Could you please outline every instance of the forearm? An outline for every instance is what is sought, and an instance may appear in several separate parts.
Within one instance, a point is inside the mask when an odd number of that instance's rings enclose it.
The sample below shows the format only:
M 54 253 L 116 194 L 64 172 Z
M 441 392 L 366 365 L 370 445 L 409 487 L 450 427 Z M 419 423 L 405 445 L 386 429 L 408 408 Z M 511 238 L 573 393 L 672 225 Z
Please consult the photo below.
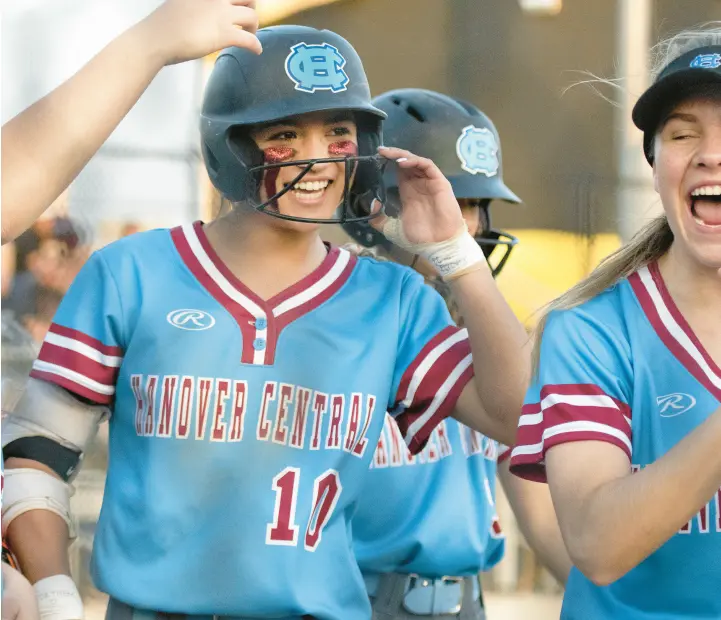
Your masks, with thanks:
M 10 547 L 17 559 L 21 570 L 32 584 L 43 578 L 59 574 L 70 575 L 68 548 L 70 543 L 68 527 L 65 521 L 58 515 L 47 510 L 31 510 L 14 518 L 7 528 L 7 537 Z M 54 475 L 50 469 L 34 461 L 10 458 L 6 462 L 7 469 L 32 467 Z
M 498 289 L 492 277 L 490 269 L 484 262 L 482 269 L 467 273 L 450 282 L 452 293 L 458 305 L 468 332 L 472 350 L 476 389 L 488 415 L 498 420 L 510 429 L 510 438 L 515 437 L 515 432 L 530 374 L 530 343 L 524 328 L 515 316 Z
M 572 563 L 564 542 L 557 522 L 553 523 L 545 520 L 547 515 L 545 514 L 540 518 L 544 520 L 540 524 L 527 521 L 523 522 L 519 520 L 519 527 L 526 540 L 540 562 L 553 576 L 561 585 L 565 585 L 572 567 Z M 528 483 L 532 485 L 541 483 Z M 533 519 L 538 517 L 530 517 Z
M 561 522 L 565 540 L 574 564 L 590 578 L 600 584 L 609 583 L 619 578 L 644 560 L 673 536 L 718 492 L 721 485 L 721 453 L 718 448 L 721 441 L 721 408 L 708 419 L 658 460 L 639 471 L 602 483 L 585 495 L 575 507 L 569 501 L 566 508 L 569 513 Z M 547 463 L 554 501 L 557 493 L 553 480 L 553 470 L 565 466 L 562 462 L 555 460 L 553 448 L 547 455 Z M 566 489 L 563 494 L 578 494 L 578 490 Z
M 162 53 L 155 49 L 142 21 L 114 40 L 68 81 L 6 123 L 2 129 L 2 243 L 7 242 L 22 233 L 69 185 L 134 105 L 164 64 Z
M 565 584 L 572 566 L 571 560 L 563 540 L 548 486 L 544 484 L 525 480 L 511 474 L 509 470 L 509 461 L 507 460 L 498 466 L 498 475 L 521 532 L 539 560 L 561 584 Z

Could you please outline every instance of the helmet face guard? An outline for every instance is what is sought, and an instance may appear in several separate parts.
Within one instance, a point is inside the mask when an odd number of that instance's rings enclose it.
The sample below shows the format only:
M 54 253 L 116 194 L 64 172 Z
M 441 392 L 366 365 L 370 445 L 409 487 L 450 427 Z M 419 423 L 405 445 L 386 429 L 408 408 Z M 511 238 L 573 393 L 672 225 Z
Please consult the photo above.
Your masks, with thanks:
M 500 273 L 510 257 L 513 249 L 519 242 L 518 238 L 506 232 L 492 227 L 489 208 L 490 200 L 476 200 L 474 201 L 469 201 L 469 205 L 480 209 L 480 215 L 481 230 L 473 237 L 483 252 L 484 256 L 491 267 L 492 274 L 494 278 Z M 490 261 L 492 255 L 494 260 Z M 496 257 L 500 254 L 500 258 Z
M 495 229 L 490 229 L 484 231 L 475 237 L 476 242 L 478 243 L 482 250 L 486 259 L 491 267 L 493 277 L 495 278 L 501 271 L 509 258 L 513 249 L 518 243 L 518 238 L 506 232 Z M 490 262 L 491 255 L 497 255 L 496 248 L 503 248 L 503 253 L 498 262 Z
M 365 222 L 378 216 L 381 212 L 371 213 L 371 205 L 374 198 L 385 204 L 386 197 L 383 176 L 389 160 L 377 155 L 358 155 L 354 156 L 321 158 L 273 163 L 268 163 L 252 167 L 248 171 L 258 188 L 265 184 L 266 190 L 271 187 L 275 193 L 265 192 L 270 196 L 261 201 L 259 194 L 255 199 L 249 198 L 245 201 L 257 211 L 285 220 L 310 223 L 339 224 L 354 222 Z M 344 163 L 344 189 L 343 198 L 336 212 L 336 217 L 323 219 L 298 217 L 283 214 L 278 211 L 277 200 L 293 189 L 294 185 L 299 182 L 319 163 Z M 300 172 L 281 189 L 277 190 L 275 181 L 281 168 L 288 167 L 301 168 Z M 354 191 L 355 178 L 359 176 L 358 182 L 360 187 Z

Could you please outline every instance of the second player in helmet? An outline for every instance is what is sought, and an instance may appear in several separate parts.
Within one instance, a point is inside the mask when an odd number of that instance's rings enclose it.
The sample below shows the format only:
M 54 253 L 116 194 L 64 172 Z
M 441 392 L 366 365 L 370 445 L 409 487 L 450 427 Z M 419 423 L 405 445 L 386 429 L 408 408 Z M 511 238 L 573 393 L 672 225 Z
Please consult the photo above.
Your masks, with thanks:
M 492 228 L 489 206 L 492 200 L 501 200 L 508 203 L 521 204 L 521 199 L 504 184 L 499 135 L 493 123 L 481 110 L 469 103 L 434 92 L 421 89 L 398 89 L 386 93 L 374 99 L 374 105 L 388 115 L 383 127 L 384 144 L 398 146 L 433 160 L 449 181 L 460 205 L 469 230 L 493 266 L 493 276 L 499 274 L 517 242 L 512 234 Z M 380 246 L 400 262 L 414 262 L 413 266 L 422 273 L 436 275 L 432 266 L 394 246 L 366 223 L 351 222 L 343 226 L 355 240 L 366 247 Z M 391 166 L 385 169 L 385 184 L 388 195 L 384 210 L 391 215 L 398 215 L 400 204 L 397 175 Z
M 444 422 L 436 428 L 424 452 L 412 457 L 403 445 L 395 421 L 388 415 L 353 522 L 354 548 L 377 619 L 444 616 L 457 613 L 465 620 L 485 617 L 478 574 L 496 564 L 503 555 L 503 538 L 499 530 L 495 506 L 496 469 L 525 538 L 559 581 L 565 583 L 571 564 L 563 544 L 547 487 L 519 479 L 508 472 L 507 448 L 452 419 Z M 511 234 L 490 230 L 489 204 L 493 198 L 520 204 L 520 199 L 503 183 L 500 140 L 493 122 L 475 106 L 431 91 L 407 88 L 382 94 L 372 102 L 389 116 L 384 125 L 384 143 L 402 147 L 434 160 L 451 183 L 471 233 L 500 271 L 517 240 Z M 412 263 L 443 295 L 455 320 L 461 321 L 448 287 L 435 276 L 431 266 L 405 254 L 358 221 L 343 225 L 347 232 L 366 246 L 379 245 L 381 253 L 397 261 Z M 388 199 L 387 212 L 397 212 L 397 182 L 392 173 L 387 176 Z

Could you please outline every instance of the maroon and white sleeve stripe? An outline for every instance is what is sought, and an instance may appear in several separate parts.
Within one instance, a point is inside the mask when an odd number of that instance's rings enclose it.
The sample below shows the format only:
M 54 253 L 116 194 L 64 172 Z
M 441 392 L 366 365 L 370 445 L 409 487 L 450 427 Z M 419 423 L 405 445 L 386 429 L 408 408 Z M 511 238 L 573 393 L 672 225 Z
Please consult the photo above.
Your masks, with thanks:
M 539 402 L 524 405 L 519 421 L 516 443 L 511 455 L 511 471 L 525 478 L 538 481 L 545 481 L 544 459 L 546 450 L 555 445 L 572 441 L 590 440 L 609 442 L 624 450 L 630 461 L 632 454 L 631 411 L 629 406 L 621 401 L 608 395 L 598 386 L 591 384 L 563 384 L 559 385 L 547 385 L 542 388 Z
M 450 415 L 462 390 L 474 374 L 467 330 L 452 326 L 445 328 L 429 341 L 408 367 L 401 378 L 393 410 L 401 411 L 396 420 L 410 451 L 416 453 L 422 450 L 435 426 L 442 420 Z
M 500 464 L 510 457 L 512 452 L 512 447 L 507 446 L 503 444 L 498 444 L 498 450 L 497 463 Z
M 33 364 L 30 376 L 56 384 L 78 395 L 89 399 L 99 404 L 109 404 L 114 398 L 116 380 L 123 357 L 123 351 L 121 347 L 107 345 L 79 331 L 53 323 L 44 340 L 37 359 Z

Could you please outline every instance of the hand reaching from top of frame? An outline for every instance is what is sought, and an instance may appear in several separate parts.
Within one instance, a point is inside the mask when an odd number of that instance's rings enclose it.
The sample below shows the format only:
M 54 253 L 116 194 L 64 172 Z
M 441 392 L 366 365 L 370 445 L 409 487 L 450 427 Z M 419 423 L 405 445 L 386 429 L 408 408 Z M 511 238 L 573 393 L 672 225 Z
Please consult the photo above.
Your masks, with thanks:
M 257 54 L 262 52 L 261 44 L 255 34 L 258 28 L 258 18 L 255 8 L 255 0 L 166 0 L 157 9 L 138 24 L 151 45 L 158 49 L 166 65 L 174 64 L 199 58 L 230 46 L 234 46 L 247 49 Z

